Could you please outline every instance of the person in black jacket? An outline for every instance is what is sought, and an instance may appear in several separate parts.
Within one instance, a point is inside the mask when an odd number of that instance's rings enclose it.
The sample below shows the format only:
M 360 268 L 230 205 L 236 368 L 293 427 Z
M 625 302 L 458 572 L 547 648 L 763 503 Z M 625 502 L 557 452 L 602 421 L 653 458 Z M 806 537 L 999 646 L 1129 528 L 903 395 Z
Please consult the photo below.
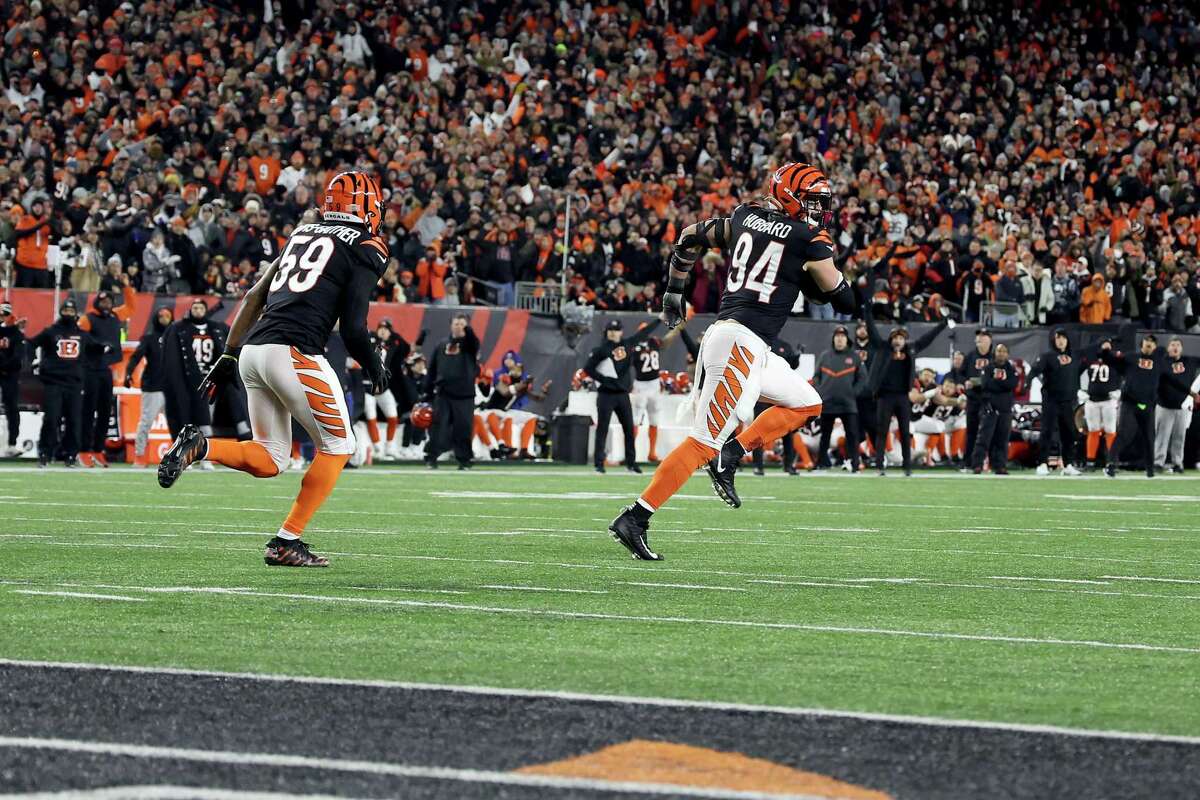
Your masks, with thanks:
M 604 473 L 608 430 L 612 414 L 616 414 L 624 434 L 625 466 L 630 472 L 642 473 L 636 461 L 634 426 L 630 395 L 632 388 L 632 352 L 636 346 L 650 337 L 660 324 L 657 320 L 628 337 L 623 337 L 623 329 L 619 320 L 612 319 L 606 325 L 604 342 L 592 350 L 583 368 L 584 372 L 596 381 L 599 386 L 597 396 L 597 425 L 594 444 L 594 465 L 597 472 Z
M 163 387 L 162 364 L 163 358 L 162 337 L 173 320 L 173 310 L 169 307 L 163 306 L 158 309 L 140 339 L 138 344 L 127 365 L 124 378 L 124 386 L 132 389 L 134 373 L 144 359 L 145 363 L 140 382 L 140 415 L 135 440 L 135 456 L 133 464 L 135 468 L 147 467 L 146 452 L 150 431 L 154 421 L 163 410 L 165 403 Z
M 866 384 L 866 371 L 856 351 L 850 348 L 848 330 L 839 324 L 834 330 L 831 349 L 822 353 L 817 363 L 814 385 L 822 396 L 821 432 L 817 468 L 826 468 L 830 466 L 828 452 L 832 432 L 836 419 L 841 418 L 845 432 L 847 457 L 855 473 L 859 471 L 859 399 Z
M 1019 381 L 1018 371 L 1010 360 L 1007 345 L 997 343 L 991 363 L 981 374 L 970 379 L 975 388 L 980 388 L 983 398 L 978 432 L 972 457 L 973 473 L 981 474 L 985 457 L 989 457 L 993 473 L 997 475 L 1007 475 L 1007 456 L 1012 424 L 1012 409 L 1014 393 Z
M 903 328 L 893 328 L 886 342 L 882 339 L 870 314 L 864 308 L 864 316 L 869 332 L 871 350 L 868 384 L 877 404 L 876 429 L 876 459 L 880 476 L 885 474 L 886 439 L 892 417 L 896 417 L 905 475 L 911 475 L 911 439 L 910 428 L 911 404 L 908 393 L 915 379 L 915 355 L 928 347 L 949 324 L 948 318 L 943 318 L 939 324 L 910 345 L 907 330 Z
M 73 300 L 67 299 L 60 306 L 58 319 L 30 340 L 30 346 L 40 353 L 38 373 L 44 388 L 43 419 L 39 442 L 39 466 L 44 467 L 54 458 L 60 447 L 66 466 L 74 468 L 79 447 L 79 431 L 81 420 L 84 373 L 83 358 L 96 350 L 103 351 L 104 347 L 79 327 L 77 307 Z M 60 427 L 64 431 L 61 444 L 59 440 Z
M 782 444 L 783 468 L 786 475 L 799 475 L 795 467 L 796 459 L 796 451 L 793 439 L 794 432 L 790 431 L 781 437 Z M 777 339 L 772 346 L 771 350 L 785 360 L 791 369 L 796 370 L 799 365 L 799 355 L 793 348 L 781 339 Z M 755 475 L 760 476 L 764 475 L 764 450 L 762 446 L 751 451 Z M 756 403 L 755 412 L 755 417 L 771 407 L 769 403 Z
M 19 403 L 20 375 L 24 360 L 25 346 L 24 328 L 27 321 L 14 319 L 11 303 L 0 303 L 0 395 L 7 427 L 7 449 L 3 452 L 8 457 L 20 455 L 21 451 L 18 444 L 20 422 Z
M 1100 355 L 1103 361 L 1111 366 L 1124 366 L 1124 377 L 1121 390 L 1121 406 L 1117 429 L 1117 436 L 1112 455 L 1105 469 L 1107 476 L 1116 477 L 1117 461 L 1125 447 L 1135 438 L 1141 442 L 1147 478 L 1153 476 L 1155 413 L 1160 381 L 1164 371 L 1164 360 L 1157 346 L 1157 338 L 1152 334 L 1146 334 L 1141 341 L 1139 350 L 1135 352 L 1102 350 Z M 1131 323 L 1126 328 L 1131 335 L 1133 328 Z
M 990 366 L 992 359 L 992 336 L 986 328 L 979 328 L 975 334 L 975 349 L 966 355 L 962 373 L 958 378 L 959 384 L 968 387 L 966 394 L 966 432 L 965 457 L 969 459 L 973 453 L 978 432 L 983 401 L 982 388 L 970 379 L 982 376 L 983 371 Z
M 122 327 L 132 316 L 136 308 L 137 296 L 126 274 L 121 274 L 121 281 L 124 300 L 122 305 L 115 308 L 111 294 L 105 291 L 98 292 L 93 301 L 93 309 L 79 320 L 80 329 L 90 333 L 95 340 L 105 346 L 102 350 L 93 349 L 84 355 L 84 384 L 81 438 L 79 460 L 84 467 L 108 466 L 104 445 L 113 408 L 113 378 L 111 366 L 120 362 L 122 353 L 121 344 Z
M 470 325 L 466 314 L 458 313 L 452 318 L 449 337 L 437 346 L 430 360 L 425 380 L 425 396 L 433 399 L 434 421 L 426 451 L 425 462 L 431 468 L 437 468 L 438 457 L 452 445 L 460 471 L 472 467 L 471 439 L 474 415 L 474 385 L 478 370 L 478 356 L 480 341 Z
M 212 410 L 206 397 L 201 394 L 198 387 L 205 376 L 221 355 L 225 346 L 228 330 L 222 323 L 209 319 L 209 309 L 204 300 L 198 298 L 190 305 L 188 316 L 171 324 L 162 335 L 162 384 L 165 397 L 165 412 L 172 436 L 177 438 L 185 425 L 195 425 L 204 436 L 212 436 Z M 200 468 L 212 469 L 206 460 Z M 228 397 L 233 392 L 226 392 L 223 396 Z
M 1072 354 L 1066 329 L 1058 328 L 1052 334 L 1053 350 L 1042 354 L 1029 372 L 1029 380 L 1040 375 L 1042 379 L 1042 400 L 1040 449 L 1041 463 L 1036 471 L 1040 475 L 1047 475 L 1052 468 L 1062 468 L 1065 475 L 1081 475 L 1072 462 L 1076 436 L 1075 411 L 1080 382 L 1081 361 Z

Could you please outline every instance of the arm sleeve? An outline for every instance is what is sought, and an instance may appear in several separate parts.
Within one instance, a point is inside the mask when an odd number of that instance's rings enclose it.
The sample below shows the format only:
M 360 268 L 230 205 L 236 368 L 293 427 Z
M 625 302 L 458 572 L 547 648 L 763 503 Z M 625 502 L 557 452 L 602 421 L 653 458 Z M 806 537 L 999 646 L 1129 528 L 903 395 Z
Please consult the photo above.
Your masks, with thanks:
M 632 348 L 645 341 L 651 336 L 661 323 L 657 318 L 655 320 L 642 329 L 629 336 L 622 340 L 622 344 L 628 348 Z
M 463 350 L 474 358 L 477 357 L 480 347 L 480 341 L 470 325 L 467 324 L 462 342 Z
M 926 349 L 948 325 L 947 319 L 943 318 L 940 323 L 917 340 L 913 347 L 914 352 L 918 353 Z
M 680 327 L 680 337 L 684 344 L 688 352 L 694 359 L 698 356 L 699 350 L 699 345 L 691 335 L 687 332 L 686 328 Z
M 146 335 L 144 334 L 137 347 L 132 354 L 126 367 L 125 374 L 132 375 L 138 365 L 144 357 L 146 348 Z
M 355 268 L 352 272 L 350 284 L 344 293 L 343 302 L 340 318 L 340 333 L 349 355 L 357 361 L 366 371 L 375 359 L 366 325 L 370 293 L 376 281 L 375 276 L 365 269 Z
M 137 292 L 130 286 L 124 286 L 122 290 L 124 301 L 122 305 L 113 309 L 115 315 L 120 321 L 125 322 L 132 318 L 137 309 Z
M 442 348 L 439 346 L 433 353 L 429 360 L 423 388 L 422 391 L 427 395 L 432 395 L 436 384 L 439 364 Z
M 869 339 L 871 346 L 877 346 L 882 345 L 883 341 L 868 307 L 864 306 L 863 313 L 863 318 L 868 330 Z

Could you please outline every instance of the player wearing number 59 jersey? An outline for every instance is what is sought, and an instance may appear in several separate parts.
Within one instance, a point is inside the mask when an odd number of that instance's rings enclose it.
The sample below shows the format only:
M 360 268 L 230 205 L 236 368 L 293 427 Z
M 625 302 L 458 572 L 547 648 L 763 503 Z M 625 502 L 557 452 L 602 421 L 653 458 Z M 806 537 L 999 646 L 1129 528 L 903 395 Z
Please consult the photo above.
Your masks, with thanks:
M 388 374 L 370 343 L 366 322 L 370 295 L 388 261 L 388 247 L 378 235 L 383 216 L 382 194 L 374 177 L 354 171 L 335 175 L 326 190 L 320 223 L 301 225 L 293 232 L 282 252 L 247 295 L 232 324 L 225 350 L 200 387 L 212 397 L 220 394 L 239 372 L 247 391 L 253 441 L 209 440 L 195 427 L 184 428 L 165 456 L 159 470 L 159 484 L 169 488 L 189 464 L 205 458 L 259 477 L 274 477 L 289 465 L 292 418 L 307 430 L 318 451 L 287 519 L 267 545 L 264 558 L 269 566 L 327 566 L 329 560 L 311 553 L 300 537 L 310 519 L 329 494 L 356 445 L 340 380 L 324 357 L 325 345 L 336 323 L 350 356 L 363 366 L 375 395 L 387 388 Z
M 698 359 L 704 371 L 693 396 L 697 402 L 691 435 L 662 462 L 646 492 L 611 524 L 610 532 L 638 558 L 657 561 L 660 557 L 646 546 L 649 517 L 683 485 L 697 467 L 706 464 L 716 493 L 732 507 L 741 506 L 734 487 L 734 474 L 745 453 L 798 428 L 821 411 L 820 394 L 771 349 L 800 293 L 817 303 L 831 303 L 838 312 L 849 313 L 855 309 L 855 296 L 833 262 L 833 241 L 826 227 L 832 219 L 832 193 L 828 179 L 816 166 L 789 162 L 771 174 L 761 201 L 738 206 L 729 218 L 715 218 L 685 227 L 674 247 L 662 320 L 674 328 L 684 316 L 682 294 L 694 262 L 707 250 L 716 246 L 730 256 L 731 266 L 717 321 L 705 332 Z M 754 407 L 760 401 L 771 406 L 755 418 Z M 741 422 L 748 425 L 734 440 L 729 437 Z

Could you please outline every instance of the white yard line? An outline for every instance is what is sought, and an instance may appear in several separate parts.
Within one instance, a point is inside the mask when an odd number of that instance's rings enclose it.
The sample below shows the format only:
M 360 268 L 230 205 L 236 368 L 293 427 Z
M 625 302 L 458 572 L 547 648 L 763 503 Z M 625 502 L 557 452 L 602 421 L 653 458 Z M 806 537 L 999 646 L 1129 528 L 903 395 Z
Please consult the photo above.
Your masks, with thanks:
M 1105 585 L 1111 585 L 1110 581 L 1101 581 L 1082 579 L 1070 579 L 1031 577 L 1001 576 L 987 576 L 993 580 L 1016 581 L 1043 582 L 1078 584 Z
M 651 707 L 775 714 L 790 716 L 851 719 L 942 728 L 962 728 L 1015 731 L 1025 733 L 1134 741 L 1165 742 L 1200 746 L 1200 737 L 1154 733 L 1075 728 L 1062 726 L 881 713 L 864 711 L 761 705 L 743 703 L 587 693 L 580 692 L 425 683 L 372 679 L 357 679 L 206 670 L 182 668 L 8 659 L 0 658 L 0 667 L 8 666 L 68 671 L 95 671 L 142 675 L 165 675 L 243 680 L 261 683 L 356 687 L 407 691 L 469 694 L 479 696 L 530 699 L 550 699 L 577 702 Z
M 706 798 L 728 798 L 732 800 L 781 800 L 785 795 L 683 786 L 668 784 L 550 776 L 520 773 L 315 757 L 303 755 L 243 752 L 47 738 L 3 736 L 0 740 L 0 747 L 50 750 L 117 757 L 197 762 L 196 763 L 328 771 L 502 786 L 638 793 L 659 796 Z
M 295 593 L 249 591 L 220 588 L 175 587 L 130 587 L 125 588 L 142 591 L 181 594 L 210 594 L 230 597 L 284 599 L 323 603 L 341 603 L 470 612 L 476 613 L 622 622 L 674 624 L 856 635 L 922 638 L 948 640 L 986 642 L 1195 654 L 1200 654 L 1200 647 L 1143 643 L 957 633 L 895 629 L 748 620 L 596 613 L 534 608 L 530 609 L 443 602 Z M 733 587 L 722 587 L 633 583 L 658 587 L 729 590 Z
M 12 593 L 24 595 L 45 596 L 85 599 L 108 600 L 131 602 L 148 602 L 147 598 L 118 595 L 61 591 L 48 591 L 21 589 L 13 589 Z
M 618 581 L 624 585 L 652 588 L 666 588 L 692 590 L 706 590 L 740 592 L 745 592 L 749 589 L 734 587 L 705 585 L 673 583 Z
M 1150 582 L 1178 584 L 1200 584 L 1200 580 L 1194 579 L 1168 578 L 1154 577 L 1120 576 L 1105 575 L 1101 578 L 1112 580 Z
M 757 584 L 820 587 L 825 587 L 847 589 L 863 589 L 872 588 L 864 584 L 834 583 L 829 582 L 807 581 L 796 581 L 756 579 L 750 580 L 746 583 Z
M 601 595 L 610 593 L 606 590 L 601 590 L 570 588 L 542 587 L 514 585 L 492 584 L 485 584 L 478 587 L 482 589 L 527 592 L 563 593 L 586 594 Z

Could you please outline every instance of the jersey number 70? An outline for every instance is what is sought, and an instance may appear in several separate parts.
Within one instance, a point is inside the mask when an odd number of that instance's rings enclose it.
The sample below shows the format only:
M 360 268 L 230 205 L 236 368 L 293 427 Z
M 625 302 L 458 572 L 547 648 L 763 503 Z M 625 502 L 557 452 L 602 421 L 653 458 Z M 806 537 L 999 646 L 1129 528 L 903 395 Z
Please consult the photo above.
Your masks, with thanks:
M 784 243 L 779 241 L 770 241 L 754 265 L 747 270 L 747 264 L 751 256 L 754 242 L 753 237 L 749 232 L 743 232 L 733 248 L 732 265 L 728 278 L 727 286 L 730 293 L 736 292 L 744 288 L 751 291 L 757 291 L 759 302 L 768 303 L 777 288 L 775 282 L 784 250 Z
M 281 258 L 280 267 L 270 284 L 270 292 L 279 291 L 286 284 L 293 293 L 303 293 L 313 288 L 326 266 L 335 249 L 334 241 L 328 237 L 315 238 L 309 235 L 293 235 Z

